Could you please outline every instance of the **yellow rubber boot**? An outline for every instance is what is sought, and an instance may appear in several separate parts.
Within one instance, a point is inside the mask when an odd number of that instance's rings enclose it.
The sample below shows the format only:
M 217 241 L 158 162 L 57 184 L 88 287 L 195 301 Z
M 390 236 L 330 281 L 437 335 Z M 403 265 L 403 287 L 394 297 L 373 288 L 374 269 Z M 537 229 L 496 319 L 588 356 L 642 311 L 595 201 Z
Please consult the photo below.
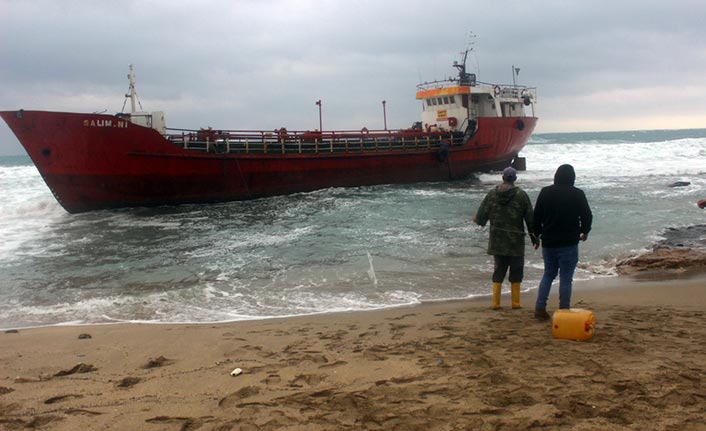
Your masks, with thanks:
M 521 308 L 520 301 L 520 289 L 521 283 L 517 282 L 515 283 L 511 283 L 511 305 L 513 309 L 517 309 Z
M 492 309 L 496 310 L 501 308 L 500 303 L 501 289 L 502 283 L 493 283 L 493 292 L 492 305 Z

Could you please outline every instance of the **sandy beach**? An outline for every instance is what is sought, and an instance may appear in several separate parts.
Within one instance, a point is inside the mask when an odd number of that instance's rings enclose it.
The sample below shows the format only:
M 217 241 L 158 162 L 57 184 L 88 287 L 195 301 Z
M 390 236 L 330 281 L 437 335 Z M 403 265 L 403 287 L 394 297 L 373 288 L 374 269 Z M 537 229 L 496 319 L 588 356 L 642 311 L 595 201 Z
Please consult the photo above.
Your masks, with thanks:
M 362 430 L 706 430 L 706 277 L 690 277 L 667 275 L 668 280 L 648 281 L 620 277 L 575 284 L 573 306 L 592 310 L 596 317 L 596 336 L 587 342 L 553 339 L 550 322 L 537 322 L 532 315 L 536 291 L 522 293 L 522 310 L 509 310 L 509 298 L 503 297 L 504 310 L 489 310 L 489 299 L 435 303 L 396 309 L 219 324 L 189 325 L 153 325 L 131 324 L 24 329 L 0 333 L 0 429 L 5 430 Z M 550 297 L 550 312 L 557 306 L 557 297 Z M 243 373 L 231 376 L 237 367 Z

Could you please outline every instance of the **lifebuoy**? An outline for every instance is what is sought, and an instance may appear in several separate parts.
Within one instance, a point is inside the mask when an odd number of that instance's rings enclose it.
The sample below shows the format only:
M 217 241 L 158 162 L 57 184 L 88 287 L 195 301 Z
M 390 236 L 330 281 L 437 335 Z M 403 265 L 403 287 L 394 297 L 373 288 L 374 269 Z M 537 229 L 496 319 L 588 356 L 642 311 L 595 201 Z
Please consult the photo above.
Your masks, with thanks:
M 456 127 L 458 123 L 458 121 L 456 117 L 449 117 L 448 119 L 448 123 L 450 127 Z
M 499 85 L 495 85 L 494 88 L 494 94 L 496 97 L 500 95 L 501 91 L 501 89 Z
M 369 131 L 367 127 L 363 127 L 361 130 L 361 134 L 362 133 L 366 134 L 369 133 Z

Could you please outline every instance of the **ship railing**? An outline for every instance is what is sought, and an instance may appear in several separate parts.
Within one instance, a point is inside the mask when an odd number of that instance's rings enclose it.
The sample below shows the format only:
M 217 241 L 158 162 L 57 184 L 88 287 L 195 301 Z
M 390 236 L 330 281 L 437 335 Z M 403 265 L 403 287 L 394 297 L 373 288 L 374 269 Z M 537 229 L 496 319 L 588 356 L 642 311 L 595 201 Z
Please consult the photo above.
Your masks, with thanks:
M 458 78 L 449 77 L 449 78 L 431 81 L 427 81 L 419 84 L 416 86 L 418 90 L 425 90 L 441 88 L 449 86 L 466 85 L 475 86 L 475 80 L 472 81 L 472 83 L 461 83 Z
M 471 91 L 474 93 L 487 93 L 492 94 L 497 97 L 506 98 L 511 98 L 520 99 L 527 95 L 536 100 L 536 87 L 532 87 L 512 84 L 496 84 L 474 80 L 467 82 L 460 82 L 458 78 L 448 78 L 448 79 L 425 82 L 417 85 L 417 90 L 424 90 L 442 88 L 451 85 L 465 85 L 478 88 Z
M 200 130 L 168 129 L 167 139 L 174 144 L 187 150 L 209 153 L 233 154 L 316 154 L 335 153 L 428 150 L 438 148 L 444 143 L 452 145 L 459 145 L 463 143 L 463 134 L 459 132 L 452 133 L 447 131 L 427 132 L 414 129 L 406 130 L 372 130 L 327 132 L 311 131 L 288 131 L 283 128 L 271 132 L 259 131 Z
M 514 99 L 521 100 L 528 96 L 531 100 L 536 100 L 537 94 L 537 88 L 533 87 L 509 84 L 497 84 L 482 82 L 478 82 L 479 86 L 485 87 L 488 93 L 492 92 L 495 97 L 506 99 Z

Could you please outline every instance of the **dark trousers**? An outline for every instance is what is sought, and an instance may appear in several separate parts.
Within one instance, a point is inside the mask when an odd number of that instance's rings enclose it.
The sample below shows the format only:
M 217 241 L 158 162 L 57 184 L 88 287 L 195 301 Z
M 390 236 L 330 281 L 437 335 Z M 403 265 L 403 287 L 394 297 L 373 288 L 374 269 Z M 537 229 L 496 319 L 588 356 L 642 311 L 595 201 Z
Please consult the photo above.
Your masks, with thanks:
M 511 283 L 522 282 L 524 265 L 524 256 L 506 256 L 494 255 L 494 271 L 492 277 L 492 281 L 495 283 L 502 283 L 509 266 L 509 276 L 508 278 Z

